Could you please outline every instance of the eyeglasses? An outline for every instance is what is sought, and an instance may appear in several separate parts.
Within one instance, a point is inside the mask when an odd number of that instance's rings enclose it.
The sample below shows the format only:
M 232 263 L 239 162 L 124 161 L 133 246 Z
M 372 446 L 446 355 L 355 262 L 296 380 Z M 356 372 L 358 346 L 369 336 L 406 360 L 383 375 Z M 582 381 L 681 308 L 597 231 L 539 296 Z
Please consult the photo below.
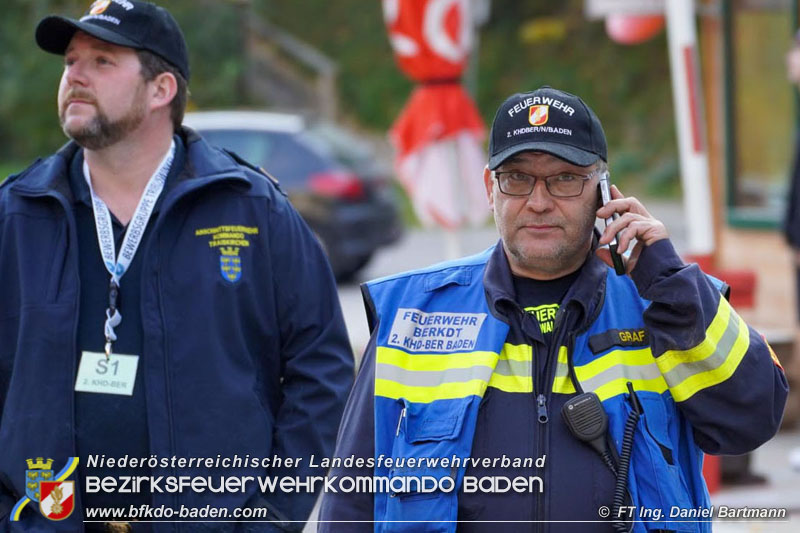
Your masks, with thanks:
M 493 178 L 496 179 L 501 192 L 507 195 L 521 197 L 528 196 L 533 192 L 537 180 L 541 179 L 545 181 L 546 188 L 551 196 L 563 198 L 581 196 L 585 183 L 592 178 L 596 170 L 587 175 L 583 175 L 571 173 L 564 173 L 543 177 L 538 177 L 517 171 L 500 172 L 492 171 Z

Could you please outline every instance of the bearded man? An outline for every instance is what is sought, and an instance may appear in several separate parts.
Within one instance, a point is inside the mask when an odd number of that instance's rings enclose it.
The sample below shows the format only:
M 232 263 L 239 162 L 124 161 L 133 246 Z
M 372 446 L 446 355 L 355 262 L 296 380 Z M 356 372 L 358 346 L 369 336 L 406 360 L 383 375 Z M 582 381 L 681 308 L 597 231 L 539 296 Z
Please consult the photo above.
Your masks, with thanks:
M 292 464 L 260 461 L 273 456 L 298 459 L 329 455 L 352 378 L 352 356 L 330 267 L 317 241 L 271 177 L 236 156 L 213 147 L 182 125 L 190 66 L 183 34 L 169 11 L 150 3 L 133 0 L 99 0 L 78 20 L 57 16 L 44 17 L 36 29 L 39 47 L 65 59 L 58 95 L 58 117 L 70 142 L 54 154 L 7 180 L 0 191 L 0 531 L 174 531 L 174 524 L 133 522 L 150 508 L 195 509 L 211 506 L 233 514 L 244 508 L 259 508 L 258 523 L 191 524 L 190 531 L 265 531 L 299 529 L 314 505 L 315 493 L 263 492 L 254 481 L 238 490 L 167 491 L 157 480 L 182 476 L 262 477 L 319 474 L 304 461 Z M 56 512 L 44 496 L 39 469 L 65 480 Z M 120 490 L 98 489 L 98 479 L 118 481 Z M 154 479 L 134 491 L 122 479 Z M 115 516 L 115 522 L 103 523 L 98 516 Z

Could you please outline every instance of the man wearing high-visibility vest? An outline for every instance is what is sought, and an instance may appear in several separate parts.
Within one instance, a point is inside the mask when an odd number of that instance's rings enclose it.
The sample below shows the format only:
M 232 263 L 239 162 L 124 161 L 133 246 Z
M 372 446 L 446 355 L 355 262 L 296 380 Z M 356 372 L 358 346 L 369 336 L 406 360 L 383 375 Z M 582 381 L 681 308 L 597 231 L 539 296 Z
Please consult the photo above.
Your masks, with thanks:
M 639 201 L 611 187 L 602 199 L 600 181 L 608 177 L 606 140 L 599 119 L 579 97 L 544 86 L 532 92 L 510 96 L 498 109 L 491 131 L 489 161 L 482 175 L 501 241 L 482 254 L 369 282 L 364 288 L 372 335 L 341 425 L 331 478 L 346 490 L 326 491 L 321 508 L 321 531 L 431 532 L 608 531 L 709 531 L 713 510 L 701 472 L 703 454 L 740 454 L 756 448 L 777 432 L 788 390 L 784 373 L 763 337 L 745 324 L 724 298 L 728 286 L 680 260 L 663 225 Z M 366 475 L 355 491 L 342 479 Z M 608 220 L 603 232 L 594 230 L 597 217 Z M 610 247 L 624 255 L 624 264 L 614 260 Z

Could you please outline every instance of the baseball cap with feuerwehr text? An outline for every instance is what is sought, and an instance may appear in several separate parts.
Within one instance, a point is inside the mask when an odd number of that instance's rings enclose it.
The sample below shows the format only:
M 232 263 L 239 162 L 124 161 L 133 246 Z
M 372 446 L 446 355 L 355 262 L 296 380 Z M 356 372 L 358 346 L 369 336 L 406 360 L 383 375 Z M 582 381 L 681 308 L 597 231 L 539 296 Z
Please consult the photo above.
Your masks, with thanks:
M 546 86 L 532 92 L 516 94 L 505 100 L 496 113 L 490 135 L 488 168 L 494 170 L 510 157 L 524 151 L 538 151 L 548 153 L 579 166 L 588 166 L 596 162 L 598 158 L 607 161 L 607 146 L 605 136 L 599 120 L 592 110 L 577 96 Z

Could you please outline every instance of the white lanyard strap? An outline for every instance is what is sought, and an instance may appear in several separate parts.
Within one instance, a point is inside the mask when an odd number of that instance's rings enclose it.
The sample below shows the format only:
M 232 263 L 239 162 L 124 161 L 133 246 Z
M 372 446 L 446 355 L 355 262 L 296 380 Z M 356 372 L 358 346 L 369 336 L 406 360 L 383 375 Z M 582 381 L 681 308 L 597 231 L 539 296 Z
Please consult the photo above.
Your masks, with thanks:
M 94 215 L 99 247 L 104 264 L 111 277 L 110 302 L 106 314 L 107 318 L 104 327 L 104 335 L 106 339 L 106 356 L 111 354 L 111 345 L 117 338 L 113 329 L 121 323 L 121 316 L 116 306 L 116 296 L 121 279 L 129 267 L 138 249 L 158 198 L 163 190 L 175 154 L 175 143 L 173 139 L 169 150 L 148 182 L 125 233 L 119 255 L 117 257 L 111 217 L 108 207 L 93 189 L 88 164 L 84 158 L 83 173 L 91 194 Z
M 101 198 L 94 192 L 91 181 L 88 164 L 84 159 L 83 168 L 83 173 L 90 190 L 92 201 L 99 247 L 105 265 L 113 280 L 119 285 L 120 279 L 130 265 L 143 237 L 144 231 L 152 214 L 156 201 L 162 191 L 174 157 L 175 144 L 173 139 L 169 150 L 148 182 L 126 231 L 119 255 L 117 258 L 110 212 Z

